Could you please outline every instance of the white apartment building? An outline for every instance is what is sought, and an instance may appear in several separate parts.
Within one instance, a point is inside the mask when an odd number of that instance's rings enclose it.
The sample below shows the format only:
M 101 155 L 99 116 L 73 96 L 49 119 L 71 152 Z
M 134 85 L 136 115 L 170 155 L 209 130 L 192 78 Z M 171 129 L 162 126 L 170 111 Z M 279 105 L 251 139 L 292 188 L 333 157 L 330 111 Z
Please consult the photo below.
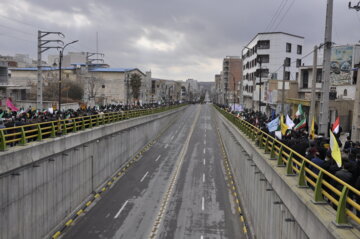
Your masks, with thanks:
M 243 66 L 243 100 L 245 108 L 259 109 L 259 95 L 261 98 L 261 102 L 267 105 L 262 104 L 261 111 L 279 111 L 278 106 L 278 102 L 274 100 L 280 97 L 268 97 L 273 95 L 277 95 L 277 92 L 269 92 L 268 85 L 266 84 L 269 79 L 283 80 L 291 80 L 296 81 L 297 77 L 298 69 L 302 64 L 301 59 L 303 55 L 303 51 L 304 37 L 282 32 L 267 32 L 263 33 L 258 33 L 244 48 L 242 52 Z M 285 76 L 283 76 L 283 68 L 284 60 L 286 65 Z M 260 74 L 261 76 L 261 91 L 258 83 L 260 82 Z M 261 72 L 260 69 L 260 61 L 261 63 Z

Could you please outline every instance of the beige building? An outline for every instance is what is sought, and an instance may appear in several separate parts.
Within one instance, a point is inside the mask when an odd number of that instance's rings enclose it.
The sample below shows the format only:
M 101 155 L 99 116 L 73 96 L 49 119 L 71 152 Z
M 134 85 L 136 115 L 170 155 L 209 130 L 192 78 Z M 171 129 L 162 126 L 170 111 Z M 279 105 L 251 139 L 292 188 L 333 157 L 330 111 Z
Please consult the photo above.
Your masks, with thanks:
M 220 90 L 224 92 L 224 98 L 225 103 L 229 104 L 236 103 L 240 103 L 240 90 L 242 87 L 242 59 L 238 56 L 228 56 L 223 59 L 222 79 L 221 77 L 221 79 L 222 83 L 218 85 L 225 87 L 224 88 Z
M 151 72 L 146 72 L 146 74 L 149 79 L 150 84 L 149 85 L 148 95 L 149 103 L 157 103 L 161 104 L 166 103 L 172 103 L 177 102 L 181 100 L 181 90 L 182 90 L 181 86 L 182 86 L 181 82 L 172 80 L 165 79 L 151 78 Z
M 130 85 L 130 79 L 132 74 L 138 74 L 141 78 L 141 85 L 139 103 L 148 103 L 147 90 L 148 83 L 145 74 L 136 68 L 115 68 L 103 67 L 106 65 L 94 65 L 86 69 L 85 65 L 76 65 L 62 68 L 62 81 L 71 81 L 80 85 L 84 92 L 83 95 L 83 101 L 89 105 L 100 104 L 133 104 L 138 100 L 133 98 Z M 12 68 L 9 79 L 9 83 L 28 87 L 27 96 L 28 99 L 36 100 L 37 68 Z M 49 67 L 43 67 L 44 89 L 44 94 L 54 95 L 58 92 L 57 84 L 59 77 L 59 71 L 57 68 Z M 53 92 L 45 92 L 46 86 L 54 85 Z M 66 93 L 63 88 L 62 98 L 66 98 Z

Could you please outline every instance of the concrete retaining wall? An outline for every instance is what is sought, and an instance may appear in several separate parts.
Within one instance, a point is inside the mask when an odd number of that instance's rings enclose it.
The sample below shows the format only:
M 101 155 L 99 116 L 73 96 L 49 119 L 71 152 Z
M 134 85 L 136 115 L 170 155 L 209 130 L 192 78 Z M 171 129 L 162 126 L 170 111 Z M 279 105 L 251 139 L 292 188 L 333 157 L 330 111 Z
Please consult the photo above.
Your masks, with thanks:
M 132 119 L 98 127 L 84 131 L 71 134 L 58 138 L 50 139 L 24 146 L 12 148 L 5 152 L 0 153 L 0 239 L 24 238 L 35 239 L 42 238 L 55 228 L 83 202 L 87 199 L 92 192 L 98 188 L 128 160 L 153 138 L 181 112 L 183 108 L 166 112 Z
M 336 227 L 333 223 L 336 212 L 328 205 L 316 205 L 312 203 L 313 193 L 312 189 L 306 189 L 297 187 L 297 177 L 285 176 L 285 168 L 277 167 L 275 161 L 269 159 L 270 155 L 259 149 L 250 140 L 222 115 L 214 109 L 216 112 L 218 120 L 218 126 L 226 149 L 233 173 L 235 182 L 238 189 L 246 216 L 255 238 L 314 238 L 318 239 L 341 238 L 359 238 L 359 231 L 355 229 L 341 229 Z

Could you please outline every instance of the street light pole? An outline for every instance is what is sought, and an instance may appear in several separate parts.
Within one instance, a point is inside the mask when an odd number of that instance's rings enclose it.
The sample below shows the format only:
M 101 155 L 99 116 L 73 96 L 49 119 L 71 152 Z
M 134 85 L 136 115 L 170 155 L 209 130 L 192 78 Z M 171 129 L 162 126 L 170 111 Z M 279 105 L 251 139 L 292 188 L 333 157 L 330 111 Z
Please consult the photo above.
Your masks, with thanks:
M 58 100 L 58 110 L 60 113 L 61 109 L 61 91 L 62 85 L 61 87 L 62 81 L 62 69 L 61 71 L 62 63 L 63 53 L 65 49 L 67 46 L 75 43 L 79 41 L 77 40 L 70 42 L 65 45 L 60 49 L 59 58 L 59 83 L 58 95 L 59 93 Z

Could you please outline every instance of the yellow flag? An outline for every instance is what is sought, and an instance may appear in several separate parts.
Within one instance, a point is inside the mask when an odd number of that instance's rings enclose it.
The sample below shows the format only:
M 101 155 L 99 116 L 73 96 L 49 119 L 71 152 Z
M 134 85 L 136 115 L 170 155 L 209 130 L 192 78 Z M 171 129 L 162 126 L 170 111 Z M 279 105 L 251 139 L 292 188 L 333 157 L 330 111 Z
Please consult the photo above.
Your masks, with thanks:
M 280 126 L 281 124 L 281 131 L 282 135 L 285 135 L 288 128 L 288 127 L 284 122 L 283 115 L 281 115 Z
M 309 133 L 310 139 L 314 139 L 315 135 L 315 118 L 313 115 L 313 117 L 310 130 L 310 135 Z
M 340 168 L 342 164 L 341 152 L 336 139 L 332 131 L 330 129 L 330 141 L 331 155 L 337 164 Z

